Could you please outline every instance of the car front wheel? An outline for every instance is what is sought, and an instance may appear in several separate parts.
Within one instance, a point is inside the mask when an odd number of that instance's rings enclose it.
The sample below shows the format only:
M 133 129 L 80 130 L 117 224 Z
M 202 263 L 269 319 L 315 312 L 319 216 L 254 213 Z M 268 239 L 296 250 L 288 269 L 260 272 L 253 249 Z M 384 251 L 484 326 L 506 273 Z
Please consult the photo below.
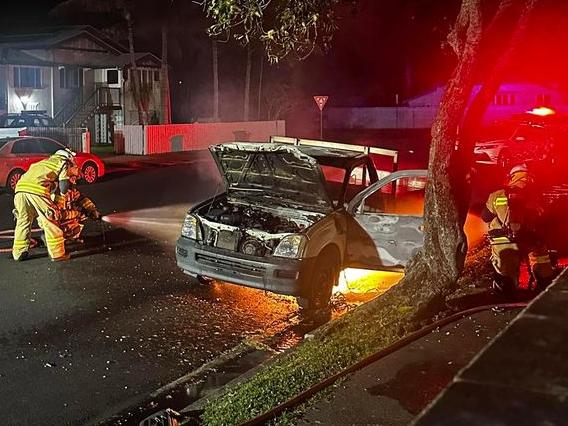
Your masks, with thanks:
M 88 162 L 83 165 L 82 170 L 82 175 L 84 180 L 89 184 L 95 183 L 98 179 L 98 169 L 96 165 L 94 163 Z
M 315 269 L 312 275 L 312 283 L 313 288 L 311 296 L 307 299 L 299 299 L 298 302 L 302 308 L 302 314 L 311 319 L 319 323 L 327 322 L 331 316 L 330 300 L 332 295 L 334 285 L 338 282 L 340 269 L 336 261 L 334 261 L 333 256 L 321 256 L 316 263 Z
M 12 193 L 16 192 L 15 191 L 16 186 L 18 182 L 21 178 L 24 173 L 24 170 L 18 169 L 11 171 L 8 176 L 7 181 L 7 189 Z

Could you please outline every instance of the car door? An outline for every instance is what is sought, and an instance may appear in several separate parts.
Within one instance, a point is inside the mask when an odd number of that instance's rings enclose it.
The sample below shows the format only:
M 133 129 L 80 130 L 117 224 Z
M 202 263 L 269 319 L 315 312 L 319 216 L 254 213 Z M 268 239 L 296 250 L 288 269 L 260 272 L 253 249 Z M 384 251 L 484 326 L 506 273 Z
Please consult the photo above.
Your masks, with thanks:
M 424 198 L 427 170 L 406 170 L 395 172 L 380 180 L 355 196 L 347 207 L 348 217 L 347 254 L 346 259 L 347 266 L 356 268 L 396 270 L 404 268 L 410 259 L 423 245 L 423 220 Z

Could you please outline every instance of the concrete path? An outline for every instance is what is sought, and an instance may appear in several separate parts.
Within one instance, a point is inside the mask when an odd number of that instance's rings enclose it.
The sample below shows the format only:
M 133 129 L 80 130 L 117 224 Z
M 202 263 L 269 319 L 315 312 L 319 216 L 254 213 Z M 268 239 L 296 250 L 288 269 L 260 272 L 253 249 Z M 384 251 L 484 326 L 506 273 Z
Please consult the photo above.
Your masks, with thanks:
M 518 311 L 497 312 L 487 311 L 466 318 L 432 333 L 412 343 L 401 350 L 386 357 L 355 373 L 335 389 L 330 397 L 317 403 L 306 413 L 298 424 L 303 425 L 371 425 L 392 426 L 405 425 L 412 421 L 451 381 L 456 374 L 492 339 L 514 318 Z
M 474 426 L 499 425 L 537 425 L 558 426 L 568 424 L 568 369 L 567 365 L 568 345 L 567 307 L 568 299 L 568 271 L 565 271 L 556 282 L 531 303 L 500 336 L 496 339 L 465 369 L 461 372 L 438 400 L 416 423 L 421 426 L 459 425 Z

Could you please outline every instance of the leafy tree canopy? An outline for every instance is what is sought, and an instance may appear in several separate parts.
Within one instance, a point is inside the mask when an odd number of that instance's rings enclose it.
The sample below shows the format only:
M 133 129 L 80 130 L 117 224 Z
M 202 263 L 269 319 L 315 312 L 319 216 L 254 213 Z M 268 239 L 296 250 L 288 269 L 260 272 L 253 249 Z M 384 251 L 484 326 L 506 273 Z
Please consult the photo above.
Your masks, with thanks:
M 318 46 L 324 50 L 329 49 L 335 28 L 335 6 L 345 0 L 203 0 L 199 3 L 203 8 L 206 16 L 212 19 L 213 23 L 208 29 L 208 33 L 212 36 L 227 40 L 233 38 L 245 45 L 254 39 L 258 39 L 264 44 L 269 61 L 275 63 L 292 54 L 301 59 L 308 57 Z

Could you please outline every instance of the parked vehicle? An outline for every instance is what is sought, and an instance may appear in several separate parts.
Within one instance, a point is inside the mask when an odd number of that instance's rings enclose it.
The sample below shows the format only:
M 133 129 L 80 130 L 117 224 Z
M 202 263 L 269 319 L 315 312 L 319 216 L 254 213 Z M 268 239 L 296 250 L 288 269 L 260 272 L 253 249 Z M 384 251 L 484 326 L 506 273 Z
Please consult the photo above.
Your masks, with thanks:
M 26 172 L 30 165 L 43 159 L 53 154 L 57 150 L 65 148 L 62 144 L 52 139 L 44 137 L 24 136 L 22 137 L 4 138 L 0 140 L 0 186 L 5 186 L 8 190 L 13 191 L 22 174 Z M 81 171 L 83 180 L 89 183 L 93 183 L 105 174 L 105 170 L 104 163 L 95 155 L 87 153 L 78 153 L 76 157 L 77 164 Z
M 427 172 L 423 170 L 396 171 L 379 181 L 372 160 L 364 153 L 311 146 L 294 146 L 278 144 L 231 143 L 212 146 L 210 150 L 224 179 L 226 191 L 188 210 L 176 248 L 177 264 L 185 273 L 201 280 L 211 278 L 297 297 L 301 306 L 316 310 L 327 307 L 341 270 L 348 267 L 401 271 L 410 259 L 423 245 L 422 217 L 424 204 L 423 199 Z
M 477 143 L 474 150 L 476 162 L 482 164 L 491 164 L 507 169 L 514 165 L 522 162 L 545 163 L 552 165 L 556 163 L 566 163 L 567 152 L 566 145 L 568 141 L 568 123 L 565 117 L 558 116 L 550 109 L 550 114 L 542 116 L 532 113 L 523 114 L 513 119 L 517 122 L 509 137 L 481 142 Z
M 0 138 L 9 137 L 16 137 L 25 135 L 25 130 L 30 127 L 55 127 L 55 124 L 52 118 L 43 110 L 38 110 L 36 111 L 23 111 L 20 113 L 11 113 L 0 116 Z

